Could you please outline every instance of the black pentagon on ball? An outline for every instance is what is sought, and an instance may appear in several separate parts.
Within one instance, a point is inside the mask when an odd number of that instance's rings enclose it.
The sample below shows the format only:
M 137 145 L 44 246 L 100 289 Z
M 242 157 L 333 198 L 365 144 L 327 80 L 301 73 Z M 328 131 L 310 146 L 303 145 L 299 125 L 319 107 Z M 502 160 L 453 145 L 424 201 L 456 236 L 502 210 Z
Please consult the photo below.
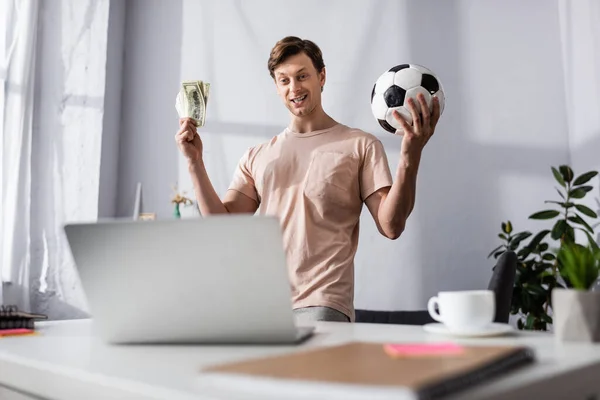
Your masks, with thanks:
M 384 93 L 383 96 L 386 103 L 388 107 L 398 107 L 403 105 L 405 97 L 406 91 L 400 87 L 395 85 L 391 85 Z
M 396 131 L 396 129 L 394 128 L 385 120 L 378 119 L 378 121 L 381 127 L 385 130 L 391 133 L 395 133 Z
M 373 100 L 373 98 L 375 94 L 375 90 L 376 86 L 375 84 L 372 89 L 371 98 L 371 103 Z
M 408 68 L 411 65 L 407 64 L 403 64 L 392 67 L 389 71 L 390 72 L 396 72 L 402 69 Z
M 424 73 L 422 76 L 421 86 L 425 89 L 431 94 L 435 94 L 439 89 L 439 84 L 437 80 L 433 75 Z

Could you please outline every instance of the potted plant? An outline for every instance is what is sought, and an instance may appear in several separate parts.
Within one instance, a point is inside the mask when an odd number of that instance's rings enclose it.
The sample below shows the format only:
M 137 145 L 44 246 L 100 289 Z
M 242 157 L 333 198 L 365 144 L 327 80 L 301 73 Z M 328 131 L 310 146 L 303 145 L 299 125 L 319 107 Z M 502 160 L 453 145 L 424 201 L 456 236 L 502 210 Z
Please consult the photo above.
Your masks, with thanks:
M 559 273 L 568 288 L 554 288 L 552 292 L 552 302 L 554 314 L 555 335 L 559 340 L 568 341 L 600 342 L 600 292 L 592 290 L 598 279 L 600 272 L 600 250 L 592 245 L 585 246 L 572 242 L 567 242 L 562 245 L 557 252 L 558 268 Z
M 554 243 L 575 242 L 576 230 L 584 233 L 591 247 L 598 247 L 593 238 L 595 234 L 594 223 L 598 217 L 597 212 L 582 203 L 585 196 L 594 189 L 590 181 L 598 175 L 597 171 L 586 172 L 576 177 L 572 169 L 567 164 L 550 168 L 557 184 L 556 190 L 560 197 L 544 202 L 555 206 L 530 214 L 529 219 L 551 222 L 551 225 L 535 233 L 529 231 L 515 232 L 511 221 L 502 222 L 501 231 L 498 235 L 502 243 L 487 256 L 496 258 L 509 249 L 517 253 L 518 261 L 511 305 L 511 314 L 518 316 L 517 325 L 519 329 L 547 331 L 549 325 L 553 324 L 552 295 L 553 288 L 567 288 L 565 282 L 561 282 L 556 255 L 549 246 Z

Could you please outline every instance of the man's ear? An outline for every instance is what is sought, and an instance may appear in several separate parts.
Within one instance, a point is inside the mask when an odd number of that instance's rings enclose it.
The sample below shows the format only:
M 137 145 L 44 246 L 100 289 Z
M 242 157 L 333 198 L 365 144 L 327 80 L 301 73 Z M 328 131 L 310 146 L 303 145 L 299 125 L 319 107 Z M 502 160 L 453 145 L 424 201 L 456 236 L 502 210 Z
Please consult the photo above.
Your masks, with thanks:
M 321 86 L 322 88 L 325 84 L 326 80 L 326 69 L 324 66 L 320 73 L 319 74 L 319 78 Z

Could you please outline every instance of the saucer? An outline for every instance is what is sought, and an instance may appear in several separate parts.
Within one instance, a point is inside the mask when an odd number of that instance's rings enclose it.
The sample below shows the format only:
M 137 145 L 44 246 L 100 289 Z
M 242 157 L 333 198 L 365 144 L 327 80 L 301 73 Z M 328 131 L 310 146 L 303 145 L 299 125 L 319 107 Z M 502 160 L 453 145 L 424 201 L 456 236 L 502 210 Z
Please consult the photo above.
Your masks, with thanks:
M 451 331 L 443 323 L 430 323 L 423 326 L 423 328 L 426 332 L 446 335 L 464 337 L 485 337 L 502 335 L 513 331 L 514 329 L 511 325 L 503 323 L 492 323 L 484 327 L 475 329 L 463 330 L 459 331 L 455 330 Z

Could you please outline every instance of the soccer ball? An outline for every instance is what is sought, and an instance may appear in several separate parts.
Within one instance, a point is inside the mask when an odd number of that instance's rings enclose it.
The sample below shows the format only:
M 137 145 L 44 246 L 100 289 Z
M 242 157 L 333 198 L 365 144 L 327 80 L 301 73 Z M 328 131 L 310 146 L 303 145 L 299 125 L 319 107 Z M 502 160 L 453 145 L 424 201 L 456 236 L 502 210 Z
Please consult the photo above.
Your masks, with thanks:
M 425 67 L 414 64 L 400 64 L 386 71 L 379 77 L 373 87 L 371 95 L 371 109 L 374 116 L 382 128 L 391 133 L 403 134 L 403 130 L 400 124 L 393 115 L 393 111 L 397 110 L 411 126 L 412 118 L 408 104 L 408 99 L 413 97 L 418 111 L 421 112 L 417 97 L 417 93 L 423 93 L 428 106 L 431 107 L 433 97 L 438 97 L 440 106 L 440 116 L 444 109 L 445 101 L 444 91 L 441 83 L 435 74 Z

